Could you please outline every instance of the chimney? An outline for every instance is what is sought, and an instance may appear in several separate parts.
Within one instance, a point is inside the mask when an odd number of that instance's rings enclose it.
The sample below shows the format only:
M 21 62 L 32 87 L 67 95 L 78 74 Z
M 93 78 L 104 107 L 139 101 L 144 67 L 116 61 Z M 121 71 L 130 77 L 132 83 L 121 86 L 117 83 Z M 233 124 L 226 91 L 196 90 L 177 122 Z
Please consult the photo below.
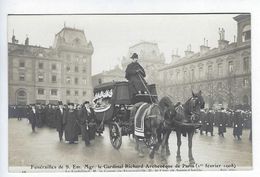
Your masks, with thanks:
M 27 34 L 26 36 L 25 45 L 29 45 L 29 39 Z
M 219 50 L 223 50 L 224 49 L 228 46 L 229 42 L 230 41 L 224 40 L 218 40 L 218 46 Z
M 172 52 L 171 58 L 172 57 L 171 63 L 173 63 L 180 59 L 181 58 L 178 54 L 178 49 L 176 49 L 176 53 L 174 55 L 174 49 Z
M 192 56 L 194 53 L 195 52 L 191 51 L 191 45 L 190 43 L 187 47 L 187 50 L 183 52 L 185 52 L 185 57 L 187 57 L 187 58 Z
M 202 55 L 208 52 L 210 48 L 209 46 L 208 48 L 208 40 L 205 40 L 205 37 L 204 39 L 204 44 L 200 46 L 200 54 Z
M 219 33 L 218 31 L 219 35 L 218 46 L 219 50 L 223 50 L 224 49 L 228 46 L 229 42 L 230 41 L 225 40 L 225 32 L 224 28 L 220 29 L 222 28 L 219 28 Z

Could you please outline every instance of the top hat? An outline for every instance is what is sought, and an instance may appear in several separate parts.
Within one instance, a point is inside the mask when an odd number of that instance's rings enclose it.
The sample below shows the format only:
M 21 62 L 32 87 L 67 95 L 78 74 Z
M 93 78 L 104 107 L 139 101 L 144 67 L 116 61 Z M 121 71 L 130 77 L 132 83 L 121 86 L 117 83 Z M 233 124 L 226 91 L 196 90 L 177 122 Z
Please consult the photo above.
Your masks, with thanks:
M 138 55 L 135 53 L 134 52 L 130 58 L 133 59 L 138 59 Z

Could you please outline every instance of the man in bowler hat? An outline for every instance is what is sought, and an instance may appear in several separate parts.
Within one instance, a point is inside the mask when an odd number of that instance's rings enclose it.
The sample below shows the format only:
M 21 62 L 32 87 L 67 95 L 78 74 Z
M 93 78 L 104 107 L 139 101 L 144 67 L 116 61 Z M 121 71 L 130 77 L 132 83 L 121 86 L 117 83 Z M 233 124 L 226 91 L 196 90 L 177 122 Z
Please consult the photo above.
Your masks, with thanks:
M 131 57 L 132 61 L 127 67 L 125 73 L 125 78 L 129 81 L 130 85 L 130 92 L 132 96 L 138 93 L 144 93 L 148 92 L 147 88 L 148 90 L 147 84 L 144 78 L 146 77 L 145 71 L 142 66 L 138 63 L 138 55 L 135 53 L 133 53 Z
M 59 101 L 58 104 L 58 108 L 56 110 L 56 115 L 55 113 L 56 119 L 55 118 L 56 122 L 56 129 L 58 132 L 59 136 L 59 140 L 62 141 L 63 134 L 64 128 L 63 121 L 65 113 L 65 111 L 63 107 L 63 105 L 61 101 Z

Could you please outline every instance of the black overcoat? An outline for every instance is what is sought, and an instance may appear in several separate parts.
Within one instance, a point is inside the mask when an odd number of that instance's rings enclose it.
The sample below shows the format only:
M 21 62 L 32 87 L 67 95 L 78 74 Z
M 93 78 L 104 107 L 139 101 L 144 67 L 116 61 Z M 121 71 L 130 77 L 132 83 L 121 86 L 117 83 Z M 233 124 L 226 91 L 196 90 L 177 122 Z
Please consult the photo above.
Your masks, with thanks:
M 75 110 L 70 110 L 66 111 L 63 122 L 65 125 L 64 129 L 65 131 L 65 141 L 71 141 L 69 142 L 78 141 L 78 134 L 76 125 L 77 123 L 77 114 Z
M 142 66 L 137 62 L 133 62 L 129 64 L 128 65 L 125 72 L 125 77 L 129 82 L 129 91 L 132 96 L 140 91 L 147 91 L 146 87 L 148 89 L 146 81 L 145 82 L 144 78 L 146 75 L 144 70 Z

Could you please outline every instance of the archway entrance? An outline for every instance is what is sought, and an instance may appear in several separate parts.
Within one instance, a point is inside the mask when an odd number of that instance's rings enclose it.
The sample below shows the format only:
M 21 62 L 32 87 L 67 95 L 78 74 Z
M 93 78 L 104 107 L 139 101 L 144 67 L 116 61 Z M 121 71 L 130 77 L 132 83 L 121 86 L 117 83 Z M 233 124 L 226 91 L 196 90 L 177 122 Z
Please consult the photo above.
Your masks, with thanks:
M 16 101 L 17 105 L 26 105 L 27 103 L 27 93 L 23 90 L 18 90 L 16 93 Z
M 244 95 L 243 98 L 243 104 L 244 104 L 248 105 L 249 103 L 249 99 L 247 95 Z

